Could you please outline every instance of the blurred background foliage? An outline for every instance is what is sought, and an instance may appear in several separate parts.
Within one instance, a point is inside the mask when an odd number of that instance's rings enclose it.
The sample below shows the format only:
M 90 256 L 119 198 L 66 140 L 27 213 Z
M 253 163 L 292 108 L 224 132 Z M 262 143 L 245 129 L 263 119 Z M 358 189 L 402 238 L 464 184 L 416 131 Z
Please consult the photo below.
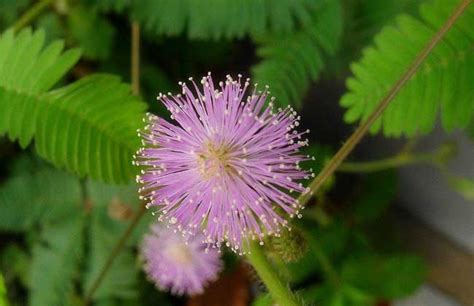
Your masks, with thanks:
M 131 156 L 140 145 L 136 134 L 146 110 L 165 116 L 164 108 L 155 101 L 158 92 L 178 91 L 177 82 L 191 76 L 197 78 L 211 70 L 216 80 L 228 73 L 242 73 L 261 85 L 268 84 L 279 106 L 291 105 L 302 111 L 303 125 L 314 128 L 311 105 L 319 102 L 308 98 L 308 91 L 316 80 L 322 92 L 334 90 L 329 84 L 346 80 L 347 92 L 336 92 L 345 111 L 344 122 L 353 123 L 367 118 L 378 101 L 448 16 L 457 1 L 439 0 L 426 1 L 412 0 L 241 0 L 237 1 L 209 0 L 56 0 L 52 1 L 0 0 L 0 137 L 0 188 L 0 305 L 83 305 L 83 298 L 100 272 L 115 244 L 140 206 L 133 180 L 136 170 L 131 164 Z M 396 191 L 397 177 L 392 170 L 362 176 L 350 174 L 332 177 L 306 209 L 302 220 L 295 221 L 295 232 L 284 239 L 301 239 L 307 247 L 290 249 L 284 240 L 267 242 L 266 250 L 281 273 L 308 304 L 325 305 L 377 305 L 409 295 L 424 281 L 425 267 L 421 259 L 402 251 L 399 238 L 386 221 Z M 395 137 L 430 133 L 438 116 L 447 131 L 467 127 L 473 135 L 474 23 L 474 11 L 471 7 L 374 126 L 372 132 Z M 158 291 L 144 279 L 136 248 L 153 217 L 147 213 L 93 296 L 94 305 L 194 305 L 190 302 Z M 140 97 L 130 92 L 131 22 L 137 22 L 141 28 Z M 325 142 L 311 138 L 309 152 L 317 158 L 306 165 L 317 173 L 337 148 L 341 139 Z M 451 177 L 452 185 L 472 200 L 473 181 Z M 23 26 L 18 20 L 39 3 L 48 5 L 29 25 Z M 257 290 L 254 305 L 272 305 L 271 297 Z M 235 273 L 235 258 L 228 253 L 226 275 Z

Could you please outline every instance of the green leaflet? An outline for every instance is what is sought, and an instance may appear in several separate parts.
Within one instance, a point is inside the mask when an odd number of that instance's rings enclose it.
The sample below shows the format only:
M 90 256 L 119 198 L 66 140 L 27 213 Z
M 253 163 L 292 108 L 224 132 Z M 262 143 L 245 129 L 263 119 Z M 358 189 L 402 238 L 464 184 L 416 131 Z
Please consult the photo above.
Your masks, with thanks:
M 63 42 L 55 42 L 43 48 L 44 32 L 39 30 L 34 33 L 27 29 L 14 36 L 12 31 L 8 31 L 0 37 L 0 134 L 7 134 L 12 141 L 18 139 L 22 147 L 26 147 L 34 138 L 37 151 L 44 158 L 52 162 L 58 167 L 63 167 L 81 176 L 88 175 L 93 178 L 115 183 L 128 182 L 134 175 L 135 169 L 131 164 L 131 157 L 139 146 L 139 141 L 135 131 L 141 127 L 145 108 L 145 104 L 131 94 L 129 86 L 123 83 L 116 77 L 108 75 L 91 75 L 63 88 L 47 92 L 74 64 L 80 55 L 78 50 L 69 50 L 62 54 Z
M 83 255 L 83 231 L 84 219 L 81 211 L 77 210 L 56 224 L 52 224 L 45 227 L 42 234 L 42 241 L 34 246 L 33 251 L 33 257 L 30 274 L 30 285 L 29 306 L 57 306 L 68 305 L 67 301 L 72 298 L 74 291 L 74 284 L 73 282 L 79 271 L 79 263 Z
M 271 95 L 276 97 L 276 104 L 280 106 L 292 105 L 301 108 L 303 98 L 312 81 L 317 79 L 323 67 L 323 51 L 330 54 L 335 52 L 339 44 L 342 33 L 342 8 L 339 0 L 325 0 L 319 2 L 317 7 L 310 16 L 311 21 L 299 30 L 291 34 L 265 35 L 256 38 L 258 45 L 257 53 L 263 60 L 251 69 L 255 80 L 262 88 L 264 84 L 270 86 Z
M 6 32 L 0 37 L 0 135 L 7 134 L 11 140 L 19 140 L 21 146 L 25 147 L 31 142 L 34 132 L 34 126 L 36 122 L 36 107 L 38 96 L 47 91 L 78 61 L 80 53 L 77 49 L 67 51 L 62 54 L 63 42 L 59 40 L 44 47 L 45 33 L 41 30 L 32 33 L 29 28 L 14 36 L 12 29 Z
M 45 168 L 33 174 L 25 173 L 12 178 L 0 186 L 0 229 L 8 231 L 24 231 L 31 230 L 33 226 L 42 223 L 46 223 L 59 220 L 70 213 L 71 209 L 77 208 L 80 198 L 80 188 L 78 180 L 66 173 L 59 171 Z
M 319 1 L 303 0 L 290 1 L 284 0 L 236 0 L 232 1 L 212 0 L 203 0 L 199 1 L 189 0 L 142 0 L 132 2 L 131 8 L 132 14 L 145 28 L 157 34 L 174 35 L 180 35 L 185 29 L 190 38 L 207 39 L 232 38 L 240 38 L 248 34 L 255 34 L 259 35 L 274 31 L 289 32 L 299 25 L 310 22 L 311 11 L 316 7 Z M 109 1 L 100 0 L 104 3 Z
M 87 292 L 103 267 L 111 251 L 130 223 L 130 219 L 136 211 L 141 203 L 137 196 L 137 185 L 115 186 L 89 180 L 86 185 L 88 197 L 93 208 L 89 230 L 90 248 L 86 264 L 87 266 L 83 281 L 83 289 Z M 131 247 L 139 244 L 152 218 L 152 214 L 146 214 L 134 230 L 125 249 L 118 255 L 105 278 L 93 297 L 96 302 L 105 302 L 111 298 L 118 298 L 127 300 L 137 298 L 138 292 L 137 284 L 139 265 L 136 260 L 136 256 Z
M 115 34 L 115 29 L 108 20 L 102 17 L 97 13 L 87 10 L 81 6 L 77 6 L 68 14 L 68 26 L 74 41 L 76 41 L 83 51 L 83 56 L 87 58 L 103 60 L 108 58 L 113 44 Z
M 447 34 L 443 41 L 433 51 L 414 76 L 400 92 L 385 111 L 382 116 L 371 128 L 372 133 L 382 132 L 387 136 L 398 137 L 402 135 L 412 136 L 419 133 L 427 133 L 432 130 L 439 112 L 443 127 L 448 131 L 466 126 L 471 119 L 473 111 L 474 89 L 470 81 L 474 76 L 474 7 L 470 6 Z M 347 80 L 348 93 L 343 96 L 340 103 L 348 109 L 345 114 L 345 121 L 351 123 L 364 120 L 372 113 L 377 103 L 389 90 L 445 21 L 459 1 L 436 0 L 420 6 L 421 20 L 405 15 L 400 15 L 395 26 L 385 27 L 375 38 L 375 45 L 364 50 L 362 58 L 350 66 L 354 76 Z
M 94 207 L 91 223 L 89 230 L 90 244 L 90 250 L 87 262 L 87 269 L 84 278 L 83 286 L 86 293 L 91 287 L 93 282 L 97 278 L 117 241 L 126 228 L 128 220 L 123 221 L 113 220 L 108 214 L 108 206 Z M 113 297 L 127 299 L 134 298 L 138 295 L 137 284 L 138 268 L 135 257 L 131 249 L 127 248 L 120 253 L 115 260 L 100 286 L 93 296 L 94 300 L 100 300 Z
M 139 147 L 139 139 L 136 134 L 136 130 L 141 127 L 145 106 L 137 97 L 132 96 L 129 86 L 120 82 L 119 78 L 109 75 L 91 75 L 63 88 L 51 92 L 44 96 L 38 104 L 36 131 L 36 148 L 39 154 L 59 167 L 63 167 L 82 176 L 88 175 L 92 178 L 108 182 L 121 183 L 127 182 L 133 177 L 136 170 L 131 164 L 132 156 Z

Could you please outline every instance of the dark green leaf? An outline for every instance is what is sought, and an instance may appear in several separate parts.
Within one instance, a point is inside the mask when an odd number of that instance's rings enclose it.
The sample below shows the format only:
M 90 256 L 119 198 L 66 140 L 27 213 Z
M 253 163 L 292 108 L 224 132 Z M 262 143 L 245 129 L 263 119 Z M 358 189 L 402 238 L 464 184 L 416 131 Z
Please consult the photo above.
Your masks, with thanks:
M 289 32 L 300 25 L 310 22 L 311 12 L 319 7 L 314 1 L 308 0 L 289 1 L 283 0 L 224 1 L 218 0 L 203 0 L 199 1 L 189 0 L 142 0 L 132 2 L 132 15 L 146 28 L 157 34 L 178 35 L 186 30 L 189 37 L 202 39 L 241 38 L 247 34 L 256 34 L 261 35 L 272 31 Z
M 37 244 L 33 249 L 33 259 L 31 264 L 29 305 L 34 306 L 61 306 L 66 305 L 72 296 L 74 291 L 73 282 L 79 271 L 79 263 L 83 255 L 83 225 L 84 219 L 82 213 L 78 212 L 71 212 L 70 217 L 63 220 L 61 222 L 45 227 L 42 236 L 42 242 Z
M 369 222 L 374 220 L 378 217 L 385 211 L 395 195 L 396 189 L 397 178 L 394 171 L 385 171 L 371 174 L 367 176 L 363 183 L 362 195 L 358 198 L 357 198 L 353 204 L 353 211 L 357 222 Z
M 8 282 L 15 279 L 19 279 L 23 286 L 29 286 L 28 282 L 29 280 L 30 264 L 31 260 L 30 256 L 26 251 L 16 244 L 9 244 L 6 248 L 2 250 L 1 257 L 1 271 L 3 271 L 5 278 Z
M 115 34 L 115 29 L 106 19 L 101 17 L 98 13 L 79 6 L 72 9 L 68 15 L 68 27 L 72 35 L 73 40 L 81 47 L 84 57 L 92 59 L 107 59 L 112 47 Z
M 12 178 L 0 186 L 0 229 L 11 231 L 22 231 L 31 230 L 33 225 L 58 220 L 69 214 L 71 210 L 80 205 L 80 188 L 78 180 L 64 172 L 46 168 L 32 174 L 26 173 Z
M 110 255 L 111 251 L 125 230 L 128 223 L 122 221 L 114 220 L 110 217 L 106 206 L 100 206 L 93 209 L 92 223 L 90 229 L 89 235 L 90 239 L 90 253 L 87 262 L 88 267 L 85 275 L 84 284 L 84 291 L 88 292 L 93 282 L 98 276 L 107 260 Z M 137 290 L 136 286 L 138 271 L 134 254 L 130 248 L 128 248 L 120 253 L 115 259 L 110 269 L 98 289 L 93 296 L 94 300 L 100 300 L 106 298 L 116 297 L 121 298 L 132 298 L 137 296 Z
M 412 293 L 423 283 L 425 275 L 425 267 L 421 259 L 415 256 L 405 255 L 379 256 L 371 255 L 361 257 L 355 257 L 346 261 L 343 265 L 341 275 L 343 280 L 354 287 L 378 298 L 393 299 L 405 297 Z
M 339 0 L 320 1 L 316 8 L 309 16 L 310 22 L 300 30 L 288 35 L 278 34 L 261 36 L 256 39 L 259 45 L 257 53 L 263 60 L 251 69 L 256 82 L 262 86 L 269 85 L 272 95 L 276 97 L 275 103 L 280 106 L 292 105 L 298 107 L 302 106 L 302 100 L 312 81 L 316 80 L 323 66 L 322 51 L 333 54 L 339 44 L 342 32 L 342 8 Z

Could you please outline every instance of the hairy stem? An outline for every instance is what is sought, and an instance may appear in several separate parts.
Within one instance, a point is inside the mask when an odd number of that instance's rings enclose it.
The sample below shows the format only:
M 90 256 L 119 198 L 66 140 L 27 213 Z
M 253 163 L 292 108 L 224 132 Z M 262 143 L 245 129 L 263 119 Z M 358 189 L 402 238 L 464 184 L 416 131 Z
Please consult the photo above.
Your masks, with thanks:
M 30 8 L 17 20 L 13 26 L 13 29 L 16 33 L 24 27 L 28 25 L 46 9 L 53 1 L 54 0 L 40 0 L 34 5 Z
M 136 226 L 146 211 L 146 206 L 141 203 L 140 208 L 137 212 L 134 218 L 120 238 L 119 240 L 112 250 L 106 262 L 98 276 L 94 281 L 90 289 L 85 297 L 85 305 L 90 305 L 91 302 L 94 295 L 113 263 L 115 259 L 121 252 Z
M 473 0 L 463 0 L 454 10 L 452 14 L 441 28 L 432 38 L 415 59 L 405 72 L 389 91 L 385 97 L 378 103 L 376 108 L 366 121 L 361 124 L 347 140 L 339 150 L 313 181 L 309 184 L 309 191 L 298 198 L 299 202 L 302 206 L 307 203 L 311 197 L 335 171 L 338 167 L 351 152 L 367 132 L 371 126 L 380 116 L 390 103 L 396 96 L 406 83 L 410 80 L 427 57 L 434 48 L 440 41 L 466 9 L 471 4 Z
M 134 95 L 139 95 L 140 91 L 140 25 L 135 21 L 132 22 L 131 35 L 131 79 L 132 91 Z
M 251 249 L 249 253 L 247 254 L 247 258 L 254 268 L 272 296 L 276 304 L 284 306 L 298 306 L 302 305 L 296 298 L 285 283 L 281 280 L 278 274 L 272 266 L 268 259 L 263 252 L 263 248 L 256 243 L 257 242 L 252 242 Z

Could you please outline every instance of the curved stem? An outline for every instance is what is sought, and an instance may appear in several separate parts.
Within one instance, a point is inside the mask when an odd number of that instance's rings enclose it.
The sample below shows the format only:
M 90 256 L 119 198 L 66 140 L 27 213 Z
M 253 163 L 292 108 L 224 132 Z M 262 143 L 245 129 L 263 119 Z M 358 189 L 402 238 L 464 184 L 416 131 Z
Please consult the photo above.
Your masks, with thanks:
M 105 276 L 111 267 L 115 259 L 124 247 L 127 241 L 131 235 L 134 229 L 144 214 L 146 210 L 146 205 L 140 205 L 140 209 L 136 214 L 134 218 L 120 238 L 119 240 L 112 250 L 106 262 L 98 276 L 94 281 L 91 286 L 85 297 L 85 305 L 90 305 L 93 297 L 96 291 L 99 287 Z
M 302 305 L 296 298 L 287 286 L 287 285 L 282 282 L 278 274 L 274 269 L 263 252 L 263 248 L 256 243 L 257 242 L 252 242 L 250 250 L 251 251 L 247 254 L 247 258 L 254 268 L 266 286 L 274 300 L 275 300 L 276 304 L 284 306 L 298 306 Z
M 37 17 L 42 13 L 44 9 L 48 7 L 53 1 L 54 0 L 41 0 L 38 2 L 30 8 L 17 20 L 13 26 L 14 33 L 15 32 L 17 32 L 24 27 L 28 25 Z
M 422 51 L 418 55 L 406 71 L 394 85 L 387 94 L 378 104 L 373 113 L 369 116 L 367 120 L 361 124 L 347 140 L 339 150 L 327 164 L 315 179 L 310 183 L 308 192 L 298 198 L 300 205 L 306 204 L 312 196 L 335 171 L 338 167 L 351 152 L 360 141 L 374 122 L 376 121 L 403 87 L 413 76 L 417 70 L 431 52 L 466 9 L 472 2 L 472 0 L 463 0 L 454 10 L 452 14 L 441 28 L 432 38 Z

